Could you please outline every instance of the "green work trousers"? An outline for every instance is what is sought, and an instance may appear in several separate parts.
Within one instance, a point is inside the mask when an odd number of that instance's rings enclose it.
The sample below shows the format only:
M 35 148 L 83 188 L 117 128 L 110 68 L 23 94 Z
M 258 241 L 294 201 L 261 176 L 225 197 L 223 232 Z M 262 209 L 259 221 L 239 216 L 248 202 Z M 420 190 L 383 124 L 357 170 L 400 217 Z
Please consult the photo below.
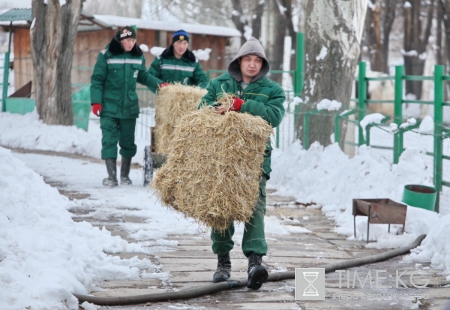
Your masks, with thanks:
M 266 177 L 262 175 L 259 185 L 259 197 L 249 222 L 245 223 L 245 226 L 242 243 L 242 251 L 247 258 L 252 252 L 261 255 L 266 255 L 268 248 L 265 238 L 264 227 L 264 218 L 266 211 Z M 213 242 L 212 249 L 214 254 L 224 255 L 230 252 L 234 246 L 234 242 L 232 238 L 234 234 L 234 225 L 232 222 L 229 227 L 222 233 L 216 230 L 212 229 L 211 234 L 211 238 Z
M 118 149 L 117 145 L 119 142 L 120 150 L 120 154 L 125 158 L 130 158 L 134 157 L 137 151 L 137 147 L 135 143 L 135 132 L 136 120 L 135 118 L 129 119 L 122 119 L 105 116 L 100 117 L 100 125 L 102 132 L 102 148 L 101 155 L 102 159 L 117 158 L 117 153 Z

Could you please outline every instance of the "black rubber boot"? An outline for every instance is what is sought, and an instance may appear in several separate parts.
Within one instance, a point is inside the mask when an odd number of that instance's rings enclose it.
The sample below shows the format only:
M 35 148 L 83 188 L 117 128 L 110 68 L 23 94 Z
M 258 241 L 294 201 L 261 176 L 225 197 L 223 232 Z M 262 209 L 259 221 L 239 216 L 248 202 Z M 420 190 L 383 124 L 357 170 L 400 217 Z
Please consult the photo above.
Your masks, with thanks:
M 231 263 L 229 254 L 225 254 L 227 255 L 218 255 L 218 261 L 217 268 L 213 276 L 213 282 L 215 283 L 227 281 L 229 279 L 231 270 Z
M 263 266 L 261 265 L 262 261 L 262 255 L 254 254 L 256 253 L 251 253 L 249 257 L 248 258 L 249 262 L 248 267 L 248 280 L 247 287 L 251 289 L 259 289 L 262 285 L 263 283 L 267 281 L 269 275 L 267 269 Z
M 117 170 L 116 163 L 116 159 L 114 158 L 107 158 L 109 159 L 105 159 L 105 161 L 107 169 L 108 177 L 104 179 L 103 180 L 103 185 L 106 186 L 113 187 L 118 186 L 117 175 L 116 168 Z
M 121 160 L 121 175 L 120 180 L 121 184 L 126 185 L 131 185 L 132 183 L 132 182 L 129 177 L 131 162 L 132 159 L 130 158 L 126 158 L 122 157 Z

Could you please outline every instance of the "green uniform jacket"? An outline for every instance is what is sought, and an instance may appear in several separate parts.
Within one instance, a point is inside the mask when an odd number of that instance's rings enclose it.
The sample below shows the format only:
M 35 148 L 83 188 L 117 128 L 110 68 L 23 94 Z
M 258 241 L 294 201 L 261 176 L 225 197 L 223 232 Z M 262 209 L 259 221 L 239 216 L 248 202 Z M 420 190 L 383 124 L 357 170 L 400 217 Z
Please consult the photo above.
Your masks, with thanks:
M 137 118 L 139 114 L 139 107 L 138 96 L 136 92 L 136 84 L 138 82 L 148 87 L 152 87 L 156 88 L 162 81 L 148 73 L 145 64 L 145 59 L 141 51 L 140 54 L 133 52 L 125 52 L 113 54 L 107 45 L 107 49 L 101 51 L 98 56 L 91 79 L 91 86 L 90 90 L 91 98 L 91 103 L 101 103 L 102 107 L 101 116 L 105 116 L 119 118 L 123 119 L 128 118 Z M 134 50 L 138 48 L 136 43 Z
M 263 77 L 256 81 L 251 83 L 243 90 L 239 82 L 232 78 L 229 73 L 225 73 L 220 76 L 210 81 L 207 87 L 207 93 L 202 99 L 202 104 L 212 105 L 220 99 L 223 95 L 223 91 L 228 94 L 233 93 L 245 101 L 241 108 L 240 112 L 249 114 L 261 117 L 273 127 L 277 127 L 281 123 L 285 110 L 283 104 L 286 98 L 284 91 L 280 86 L 266 77 Z M 271 169 L 271 153 L 272 147 L 269 139 L 265 152 L 264 158 L 263 169 L 265 175 L 269 180 Z
M 149 73 L 165 82 L 172 83 L 178 82 L 184 85 L 193 85 L 205 88 L 207 84 L 207 77 L 203 70 L 201 65 L 192 52 L 191 53 L 188 49 L 180 59 L 176 58 L 173 53 L 173 46 L 171 46 L 162 53 L 161 55 L 154 59 L 149 69 Z M 149 87 L 150 91 L 156 92 L 157 88 Z

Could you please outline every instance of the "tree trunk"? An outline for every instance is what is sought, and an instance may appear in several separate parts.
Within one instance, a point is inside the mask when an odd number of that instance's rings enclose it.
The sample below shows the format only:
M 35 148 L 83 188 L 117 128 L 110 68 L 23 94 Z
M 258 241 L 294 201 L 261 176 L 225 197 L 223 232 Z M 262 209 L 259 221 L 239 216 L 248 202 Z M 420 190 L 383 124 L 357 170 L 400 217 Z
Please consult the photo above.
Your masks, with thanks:
M 264 12 L 264 6 L 265 2 L 263 1 L 259 1 L 257 5 L 254 13 L 252 19 L 252 27 L 253 31 L 252 34 L 256 39 L 260 40 L 261 34 L 261 24 L 262 16 Z
M 405 18 L 404 27 L 405 31 L 404 42 L 404 51 L 405 49 L 404 59 L 405 75 L 423 75 L 425 59 L 424 55 L 425 55 L 429 37 L 430 37 L 433 14 L 434 0 L 430 0 L 425 27 L 425 29 L 422 29 L 421 12 L 421 0 L 410 0 L 411 5 L 405 7 Z M 422 93 L 422 81 L 406 81 L 405 85 L 407 94 L 414 94 L 417 99 L 421 99 Z
M 443 13 L 443 22 L 445 31 L 444 40 L 445 44 L 444 47 L 445 61 L 443 58 L 443 64 L 446 64 L 445 69 L 446 67 L 446 75 L 450 75 L 450 18 L 450 2 L 448 1 L 440 0 L 438 4 L 438 9 L 441 9 Z M 445 83 L 446 86 L 445 99 L 447 102 L 450 97 L 449 92 L 450 94 L 450 88 L 449 83 Z
M 389 75 L 389 39 L 395 17 L 396 5 L 398 0 L 377 0 L 367 11 L 365 24 L 366 34 L 366 43 L 369 49 L 371 69 L 372 71 L 383 72 Z
M 273 40 L 272 47 L 268 56 L 270 61 L 271 69 L 274 70 L 281 70 L 283 65 L 284 51 L 284 43 L 286 31 L 286 20 L 283 14 L 285 13 L 281 11 L 280 5 L 277 0 L 274 0 L 273 2 L 274 10 L 273 8 L 274 26 L 271 30 L 273 32 L 272 35 Z M 282 74 L 274 74 L 269 77 L 280 85 L 282 82 Z
M 446 60 L 447 64 L 450 64 L 450 1 L 448 1 L 440 0 L 440 7 L 443 12 L 444 15 L 443 20 L 445 31 L 445 50 Z M 448 65 L 447 68 L 447 73 L 450 72 L 449 67 Z
M 36 0 L 32 2 L 32 8 L 33 24 L 30 31 L 31 41 L 31 50 L 33 66 L 33 74 L 36 96 L 36 106 L 40 119 L 47 124 L 73 125 L 73 112 L 71 94 L 72 94 L 71 83 L 71 75 L 73 51 L 78 24 L 83 2 L 85 0 L 69 0 L 61 7 L 59 0 Z
M 442 28 L 444 12 L 443 11 L 439 2 L 436 8 L 436 25 L 436 55 L 436 64 L 442 65 L 444 62 L 443 52 L 442 45 Z
M 282 15 L 285 21 L 285 24 L 288 31 L 288 34 L 291 38 L 291 49 L 296 49 L 296 33 L 294 28 L 293 19 L 292 0 L 280 0 L 281 5 L 286 9 L 284 13 Z M 296 70 L 296 55 L 292 53 L 290 61 L 290 69 L 292 70 Z
M 360 51 L 360 44 L 367 6 L 367 1 L 361 0 L 344 1 L 336 0 L 308 0 L 306 18 L 306 73 L 303 94 L 305 104 L 301 105 L 301 113 L 297 123 L 297 137 L 302 139 L 303 117 L 306 112 L 316 109 L 318 103 L 323 99 L 337 100 L 342 103 L 341 111 L 349 106 L 352 86 L 356 67 Z M 330 136 L 334 131 L 334 117 L 338 111 L 327 111 L 311 118 L 309 122 L 309 142 L 317 141 L 326 146 L 331 143 Z
M 377 0 L 372 7 L 367 10 L 365 25 L 367 32 L 367 38 L 370 56 L 370 60 L 371 70 L 374 71 L 382 72 L 385 66 L 382 52 L 381 33 L 381 5 L 380 0 Z
M 241 37 L 241 47 L 246 41 L 246 39 L 244 35 L 245 34 L 246 26 L 248 26 L 248 23 L 242 7 L 241 2 L 240 0 L 232 0 L 233 11 L 231 19 L 235 25 L 237 30 L 241 32 L 242 36 Z
M 385 0 L 385 8 L 384 6 L 385 11 L 383 23 L 383 33 L 382 54 L 382 58 L 384 61 L 384 65 L 381 71 L 389 75 L 389 49 L 390 35 L 395 17 L 396 8 L 398 0 Z

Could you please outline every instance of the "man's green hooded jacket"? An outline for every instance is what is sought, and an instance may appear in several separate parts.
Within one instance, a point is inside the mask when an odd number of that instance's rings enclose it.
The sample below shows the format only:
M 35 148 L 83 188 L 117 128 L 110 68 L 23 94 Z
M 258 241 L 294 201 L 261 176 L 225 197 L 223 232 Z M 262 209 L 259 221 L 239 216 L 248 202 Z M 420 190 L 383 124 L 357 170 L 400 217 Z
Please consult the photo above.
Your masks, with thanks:
M 214 105 L 219 99 L 223 97 L 224 92 L 228 94 L 232 94 L 244 100 L 240 113 L 248 113 L 262 118 L 266 121 L 273 127 L 277 127 L 281 122 L 283 118 L 285 110 L 283 104 L 286 98 L 284 91 L 278 84 L 264 76 L 269 72 L 270 67 L 261 44 L 254 38 L 250 38 L 241 48 L 239 52 L 230 63 L 228 67 L 228 72 L 210 81 L 207 87 L 207 93 L 202 99 L 202 105 Z M 242 77 L 240 69 L 239 60 L 241 57 L 249 54 L 260 56 L 263 60 L 263 64 L 260 73 L 254 77 L 245 89 L 242 86 Z M 272 148 L 269 138 L 264 157 L 263 170 L 268 180 L 269 179 L 271 170 L 271 152 Z

